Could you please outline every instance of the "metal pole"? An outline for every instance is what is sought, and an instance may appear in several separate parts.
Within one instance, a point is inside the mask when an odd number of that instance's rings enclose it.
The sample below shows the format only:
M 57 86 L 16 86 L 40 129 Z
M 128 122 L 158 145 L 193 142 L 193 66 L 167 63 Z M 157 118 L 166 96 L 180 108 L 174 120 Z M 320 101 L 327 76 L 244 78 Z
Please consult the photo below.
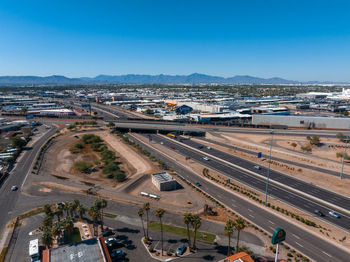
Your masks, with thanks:
M 344 160 L 345 160 L 346 151 L 348 140 L 348 134 L 346 137 L 346 142 L 345 146 L 344 151 L 342 162 L 341 172 L 340 175 L 340 179 L 344 178 L 343 177 Z
M 265 199 L 265 207 L 267 206 L 267 202 L 268 190 L 269 183 L 270 171 L 271 155 L 272 148 L 273 136 L 274 132 L 272 129 L 271 134 L 270 149 L 269 156 L 268 171 L 266 184 Z
M 275 262 L 278 262 L 278 258 L 279 248 L 279 243 L 277 243 L 276 252 L 275 258 Z

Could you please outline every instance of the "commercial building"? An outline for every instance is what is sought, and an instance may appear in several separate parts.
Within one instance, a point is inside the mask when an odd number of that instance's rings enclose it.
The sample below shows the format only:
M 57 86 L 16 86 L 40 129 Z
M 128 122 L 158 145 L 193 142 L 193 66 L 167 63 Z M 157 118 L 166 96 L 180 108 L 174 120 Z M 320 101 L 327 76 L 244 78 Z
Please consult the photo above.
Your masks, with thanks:
M 344 117 L 328 117 L 304 116 L 296 115 L 290 116 L 268 115 L 264 115 L 256 114 L 258 115 L 253 115 L 252 122 L 253 125 L 262 125 L 266 126 L 273 125 L 281 125 L 289 127 L 302 128 L 310 128 L 331 129 L 350 129 L 350 118 Z
M 161 191 L 168 191 L 176 189 L 177 185 L 177 181 L 169 174 L 166 172 L 162 172 L 164 173 L 158 173 L 152 174 L 152 183 Z
M 43 251 L 43 255 L 42 262 L 65 262 L 69 261 L 80 262 L 112 262 L 107 248 L 104 242 L 103 236 L 98 238 L 94 238 L 86 240 L 72 244 L 62 246 L 55 248 L 47 249 Z

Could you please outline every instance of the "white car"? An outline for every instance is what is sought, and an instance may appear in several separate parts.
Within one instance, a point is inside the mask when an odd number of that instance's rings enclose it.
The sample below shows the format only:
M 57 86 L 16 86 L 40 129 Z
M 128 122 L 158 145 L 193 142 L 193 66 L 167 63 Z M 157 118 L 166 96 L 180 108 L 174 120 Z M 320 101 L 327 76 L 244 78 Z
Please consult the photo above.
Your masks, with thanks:
M 330 212 L 329 210 L 329 215 L 330 215 L 336 218 L 340 218 L 341 216 L 336 212 L 332 210 Z
M 210 150 L 212 148 L 209 146 L 206 148 Z
M 19 188 L 16 186 L 12 186 L 11 189 L 11 191 L 15 191 Z
M 210 159 L 209 158 L 205 156 L 206 157 L 203 157 L 204 160 L 209 161 Z

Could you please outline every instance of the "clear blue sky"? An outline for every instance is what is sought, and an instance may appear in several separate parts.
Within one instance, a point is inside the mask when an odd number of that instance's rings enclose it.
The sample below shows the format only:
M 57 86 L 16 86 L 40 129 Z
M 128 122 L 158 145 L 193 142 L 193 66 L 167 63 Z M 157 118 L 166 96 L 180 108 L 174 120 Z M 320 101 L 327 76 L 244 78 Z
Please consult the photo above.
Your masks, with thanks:
M 63 0 L 0 0 L 0 75 L 46 75 L 59 74 L 71 77 L 90 76 L 101 74 L 188 74 L 196 72 L 222 76 L 249 75 L 264 77 L 272 77 L 277 76 L 295 80 L 317 80 L 350 81 L 350 1 L 322 0 L 199 0 L 146 0 L 142 1 L 126 0 L 95 1 Z

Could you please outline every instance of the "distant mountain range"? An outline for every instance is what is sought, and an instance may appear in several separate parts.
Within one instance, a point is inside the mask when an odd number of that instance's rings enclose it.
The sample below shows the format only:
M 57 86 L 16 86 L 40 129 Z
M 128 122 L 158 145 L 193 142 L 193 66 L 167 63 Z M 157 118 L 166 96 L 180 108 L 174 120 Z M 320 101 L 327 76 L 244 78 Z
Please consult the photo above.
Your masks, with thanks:
M 272 78 L 262 78 L 245 75 L 239 75 L 225 78 L 225 77 L 214 76 L 195 73 L 190 75 L 166 75 L 162 74 L 158 75 L 140 75 L 136 74 L 118 75 L 113 76 L 111 75 L 99 75 L 93 78 L 88 77 L 70 78 L 63 76 L 55 75 L 43 77 L 35 76 L 0 76 L 0 85 L 5 86 L 28 86 L 35 85 L 33 86 L 46 85 L 73 85 L 96 84 L 331 84 L 334 82 L 320 82 L 316 81 L 304 82 L 294 81 L 276 77 Z M 343 82 L 335 84 L 349 84 Z

